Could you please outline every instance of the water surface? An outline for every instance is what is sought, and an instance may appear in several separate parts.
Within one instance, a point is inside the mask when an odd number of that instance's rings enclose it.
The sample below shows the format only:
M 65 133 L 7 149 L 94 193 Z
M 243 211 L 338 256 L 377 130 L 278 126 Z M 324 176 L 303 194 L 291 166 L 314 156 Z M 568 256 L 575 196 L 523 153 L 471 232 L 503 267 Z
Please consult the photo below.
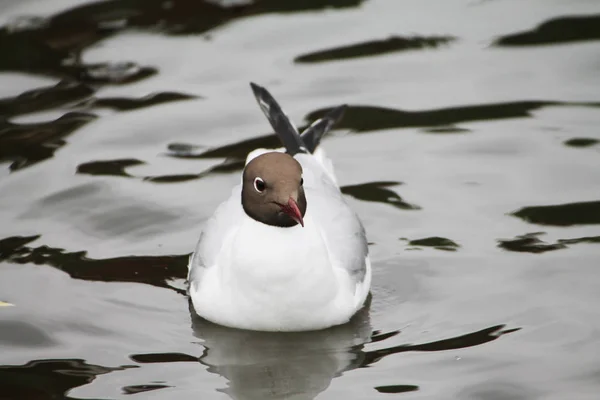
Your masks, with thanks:
M 598 317 L 600 248 L 600 7 L 594 1 L 358 0 L 263 1 L 119 0 L 88 2 L 69 0 L 29 0 L 0 3 L 0 340 L 0 397 L 10 399 L 118 399 L 122 398 L 309 399 L 422 398 L 493 399 L 595 399 L 600 388 L 600 321 Z M 205 221 L 238 181 L 245 154 L 255 147 L 278 145 L 251 93 L 249 81 L 267 86 L 300 128 L 342 103 L 348 105 L 343 119 L 323 141 L 350 205 L 360 214 L 368 234 L 374 273 L 371 303 L 348 324 L 319 332 L 280 334 L 239 331 L 210 324 L 195 316 L 185 295 L 186 264 Z

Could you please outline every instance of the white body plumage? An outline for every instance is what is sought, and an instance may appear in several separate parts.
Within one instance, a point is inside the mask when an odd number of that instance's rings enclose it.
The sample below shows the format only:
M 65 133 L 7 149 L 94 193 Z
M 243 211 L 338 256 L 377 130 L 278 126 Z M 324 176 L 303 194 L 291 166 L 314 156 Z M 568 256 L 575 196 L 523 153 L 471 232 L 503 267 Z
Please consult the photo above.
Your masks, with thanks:
M 345 201 L 337 183 L 331 162 L 319 147 L 313 154 L 297 154 L 293 157 L 302 165 L 307 205 L 303 226 L 281 227 L 267 225 L 248 216 L 241 205 L 241 183 L 233 189 L 230 197 L 218 207 L 213 216 L 207 221 L 189 265 L 189 292 L 195 311 L 202 317 L 217 324 L 244 329 L 270 331 L 300 331 L 321 329 L 347 322 L 363 305 L 370 289 L 371 271 L 365 232 L 361 222 Z M 283 149 L 257 149 L 248 155 L 246 164 L 255 157 L 267 151 L 283 151 Z

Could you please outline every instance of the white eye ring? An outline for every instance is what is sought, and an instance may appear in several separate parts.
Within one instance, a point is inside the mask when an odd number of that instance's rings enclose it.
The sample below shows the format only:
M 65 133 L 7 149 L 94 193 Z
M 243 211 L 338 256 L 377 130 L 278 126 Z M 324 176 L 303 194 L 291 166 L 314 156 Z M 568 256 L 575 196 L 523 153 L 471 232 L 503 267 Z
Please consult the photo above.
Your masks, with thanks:
M 265 183 L 263 179 L 259 177 L 256 177 L 254 180 L 254 187 L 256 191 L 260 193 L 264 192 L 264 191 L 266 187 Z

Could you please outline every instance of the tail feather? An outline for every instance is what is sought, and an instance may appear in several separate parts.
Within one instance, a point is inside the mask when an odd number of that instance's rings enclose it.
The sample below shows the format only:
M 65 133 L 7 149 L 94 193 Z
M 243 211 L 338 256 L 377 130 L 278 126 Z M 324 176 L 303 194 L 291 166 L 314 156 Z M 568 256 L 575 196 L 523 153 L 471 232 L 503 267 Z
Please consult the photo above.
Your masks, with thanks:
M 302 132 L 300 136 L 307 150 L 312 154 L 318 146 L 322 138 L 342 117 L 347 107 L 345 104 L 332 109 L 321 118 L 315 121 L 307 128 Z
M 298 153 L 308 153 L 307 148 L 302 139 L 297 129 L 270 93 L 264 88 L 254 83 L 250 83 L 251 88 L 258 103 L 263 112 L 269 121 L 276 134 L 279 138 L 289 154 L 293 156 Z

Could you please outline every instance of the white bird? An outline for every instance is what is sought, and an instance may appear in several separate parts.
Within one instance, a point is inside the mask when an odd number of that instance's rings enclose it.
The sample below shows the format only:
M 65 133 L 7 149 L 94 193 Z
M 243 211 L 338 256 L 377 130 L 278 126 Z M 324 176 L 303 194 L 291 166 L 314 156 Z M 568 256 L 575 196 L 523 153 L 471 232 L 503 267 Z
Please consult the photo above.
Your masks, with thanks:
M 259 104 L 285 148 L 253 150 L 247 157 L 240 184 L 234 187 L 230 197 L 219 206 L 205 225 L 188 267 L 188 292 L 196 313 L 209 321 L 229 327 L 261 331 L 302 331 L 323 329 L 348 322 L 365 302 L 371 286 L 371 268 L 365 231 L 360 220 L 343 198 L 331 162 L 319 144 L 321 138 L 342 115 L 346 106 L 335 108 L 300 134 L 267 90 L 251 82 L 252 89 Z

